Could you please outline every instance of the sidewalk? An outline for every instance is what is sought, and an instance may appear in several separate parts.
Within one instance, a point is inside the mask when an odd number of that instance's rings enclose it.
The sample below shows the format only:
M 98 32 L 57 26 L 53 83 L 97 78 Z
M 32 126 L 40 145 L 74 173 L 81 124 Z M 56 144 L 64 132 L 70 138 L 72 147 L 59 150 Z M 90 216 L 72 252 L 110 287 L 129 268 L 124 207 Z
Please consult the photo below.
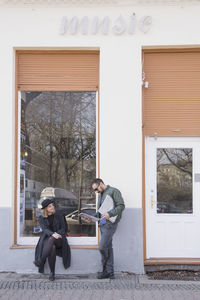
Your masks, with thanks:
M 52 282 L 48 280 L 48 275 L 32 274 L 0 273 L 0 299 L 11 300 L 9 299 L 16 300 L 43 299 L 58 300 L 66 299 L 73 300 L 153 300 L 200 300 L 200 282 L 186 281 L 172 281 L 150 280 L 144 275 L 137 275 L 125 273 L 116 274 L 116 279 L 112 280 L 108 279 L 100 280 L 97 279 L 95 274 L 83 275 L 56 275 L 56 280 Z

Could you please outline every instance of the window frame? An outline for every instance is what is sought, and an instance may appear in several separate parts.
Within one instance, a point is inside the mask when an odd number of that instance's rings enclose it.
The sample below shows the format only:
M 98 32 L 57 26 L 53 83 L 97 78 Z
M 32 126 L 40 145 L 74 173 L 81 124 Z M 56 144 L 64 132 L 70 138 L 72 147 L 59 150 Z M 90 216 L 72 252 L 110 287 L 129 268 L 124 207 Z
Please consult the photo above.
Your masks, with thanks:
M 23 92 L 18 89 L 16 85 L 16 90 L 15 113 L 15 170 L 15 188 L 14 211 L 14 245 L 28 247 L 36 245 L 40 237 L 21 237 L 20 234 L 20 138 L 21 134 L 20 130 L 21 126 L 21 92 Z M 67 237 L 70 246 L 76 246 L 81 248 L 83 246 L 84 248 L 88 246 L 91 248 L 91 246 L 97 246 L 99 243 L 99 233 L 98 226 L 96 223 L 96 237 Z M 99 97 L 98 90 L 93 90 L 96 94 L 96 176 L 99 177 Z M 96 205 L 98 197 L 96 194 Z M 16 74 L 17 76 L 17 71 Z

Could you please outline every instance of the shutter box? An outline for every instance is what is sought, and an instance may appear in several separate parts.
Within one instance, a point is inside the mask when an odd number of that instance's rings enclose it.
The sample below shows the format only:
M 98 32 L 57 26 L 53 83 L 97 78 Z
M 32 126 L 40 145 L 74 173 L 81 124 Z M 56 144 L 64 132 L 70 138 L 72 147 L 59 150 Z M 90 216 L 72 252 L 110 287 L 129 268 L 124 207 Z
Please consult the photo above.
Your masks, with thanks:
M 17 84 L 18 90 L 29 91 L 93 91 L 98 90 L 99 76 L 99 51 L 16 51 L 16 62 Z
M 200 135 L 200 50 L 191 51 L 167 51 L 165 52 L 157 52 L 145 51 L 143 54 L 144 62 L 143 69 L 145 77 L 144 82 L 148 80 L 148 87 L 143 84 L 143 131 L 145 135 L 152 135 L 156 134 L 166 136 L 183 136 Z

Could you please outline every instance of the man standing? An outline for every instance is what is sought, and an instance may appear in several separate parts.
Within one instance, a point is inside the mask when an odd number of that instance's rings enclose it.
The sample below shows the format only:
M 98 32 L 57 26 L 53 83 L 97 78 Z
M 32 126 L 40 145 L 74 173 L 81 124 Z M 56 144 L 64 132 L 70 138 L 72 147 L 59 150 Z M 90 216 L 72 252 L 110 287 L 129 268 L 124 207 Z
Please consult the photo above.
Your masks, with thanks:
M 115 232 L 117 228 L 118 222 L 120 221 L 122 213 L 125 207 L 123 198 L 122 197 L 121 192 L 117 189 L 108 185 L 105 185 L 102 179 L 97 178 L 92 181 L 92 190 L 99 194 L 97 209 L 99 209 L 108 194 L 113 199 L 114 205 L 113 209 L 102 215 L 98 211 L 97 216 L 101 218 L 99 222 L 100 231 L 101 233 L 101 237 L 99 246 L 99 250 L 101 254 L 101 258 L 103 269 L 103 271 L 98 275 L 98 279 L 110 278 L 113 279 L 114 277 L 114 259 L 113 254 L 112 239 Z M 113 223 L 108 219 L 117 215 L 115 222 Z

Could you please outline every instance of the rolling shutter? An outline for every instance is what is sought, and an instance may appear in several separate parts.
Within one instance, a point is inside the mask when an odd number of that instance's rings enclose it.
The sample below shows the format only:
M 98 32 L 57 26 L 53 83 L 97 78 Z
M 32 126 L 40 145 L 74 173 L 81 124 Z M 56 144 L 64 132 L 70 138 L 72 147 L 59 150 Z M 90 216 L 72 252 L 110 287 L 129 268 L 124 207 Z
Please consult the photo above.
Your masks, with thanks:
M 147 89 L 143 84 L 143 129 L 145 135 L 152 135 L 156 134 L 161 135 L 175 136 L 180 135 L 200 135 L 200 51 L 178 51 L 176 52 L 172 51 L 166 52 L 144 52 L 144 62 L 143 69 L 145 77 L 144 82 L 148 81 L 149 85 Z
M 86 91 L 97 90 L 99 81 L 99 51 L 18 51 L 17 54 L 16 64 L 17 80 L 17 84 L 18 90 L 31 91 L 79 91 L 83 90 Z

